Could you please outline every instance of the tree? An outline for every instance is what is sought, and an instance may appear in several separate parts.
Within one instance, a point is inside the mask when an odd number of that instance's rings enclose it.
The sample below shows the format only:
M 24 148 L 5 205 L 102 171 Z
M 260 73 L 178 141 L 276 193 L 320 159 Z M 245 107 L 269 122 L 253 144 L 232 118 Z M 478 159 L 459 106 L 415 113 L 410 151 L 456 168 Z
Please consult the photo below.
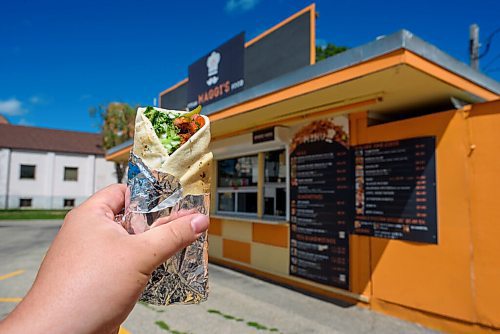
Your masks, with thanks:
M 126 103 L 113 102 L 105 106 L 101 105 L 90 109 L 89 112 L 92 117 L 97 117 L 100 123 L 99 125 L 102 135 L 102 146 L 106 150 L 116 146 L 132 138 L 134 134 L 135 118 L 136 110 Z M 118 184 L 122 182 L 128 163 L 127 161 L 122 161 L 120 162 L 115 162 L 115 170 Z
M 318 62 L 327 58 L 343 52 L 347 50 L 348 48 L 349 47 L 341 46 L 337 46 L 331 43 L 326 44 L 328 45 L 322 46 L 316 46 L 316 62 Z

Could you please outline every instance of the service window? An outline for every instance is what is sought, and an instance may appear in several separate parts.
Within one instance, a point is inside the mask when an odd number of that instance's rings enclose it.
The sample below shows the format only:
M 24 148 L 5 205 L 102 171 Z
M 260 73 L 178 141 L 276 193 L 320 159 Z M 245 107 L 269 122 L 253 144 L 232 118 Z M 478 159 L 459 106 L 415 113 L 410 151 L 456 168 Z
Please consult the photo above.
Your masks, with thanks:
M 221 213 L 235 213 L 245 215 L 257 215 L 257 193 L 258 171 L 258 155 L 249 155 L 229 159 L 219 160 L 217 166 L 218 170 L 217 191 L 217 211 Z
M 65 167 L 64 170 L 64 181 L 77 181 L 78 179 L 78 168 L 76 167 Z
M 64 199 L 63 202 L 63 206 L 66 208 L 71 208 L 75 206 L 75 199 Z
M 20 179 L 35 179 L 35 175 L 36 167 L 35 165 L 22 165 L 24 164 L 20 165 Z
M 287 189 L 286 166 L 286 151 L 283 149 L 280 150 L 264 152 L 264 187 L 263 191 L 264 207 L 263 205 L 264 210 L 263 215 L 268 216 L 280 217 L 285 218 L 286 216 L 286 193 Z
M 32 207 L 32 199 L 30 198 L 21 198 L 20 201 L 19 207 L 23 208 L 27 208 Z

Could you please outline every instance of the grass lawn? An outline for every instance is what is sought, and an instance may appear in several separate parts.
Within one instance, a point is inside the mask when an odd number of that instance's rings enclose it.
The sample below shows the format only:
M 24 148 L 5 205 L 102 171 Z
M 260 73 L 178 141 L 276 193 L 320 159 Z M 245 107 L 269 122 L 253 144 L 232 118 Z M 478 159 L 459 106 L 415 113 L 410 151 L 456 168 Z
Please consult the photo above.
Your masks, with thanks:
M 68 211 L 69 210 L 23 210 L 13 209 L 11 210 L 0 210 L 0 220 L 19 220 L 40 219 L 63 219 Z

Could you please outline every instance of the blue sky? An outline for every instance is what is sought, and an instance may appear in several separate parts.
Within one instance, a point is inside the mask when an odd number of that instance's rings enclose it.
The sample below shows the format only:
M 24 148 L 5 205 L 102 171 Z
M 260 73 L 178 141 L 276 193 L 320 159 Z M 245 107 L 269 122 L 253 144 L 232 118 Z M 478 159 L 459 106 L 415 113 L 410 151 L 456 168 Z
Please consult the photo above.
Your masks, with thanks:
M 186 77 L 188 65 L 238 32 L 245 30 L 247 41 L 311 3 L 311 1 L 259 0 L 181 1 L 152 0 L 92 1 L 35 1 L 17 0 L 2 2 L 0 18 L 0 112 L 7 116 L 12 123 L 82 131 L 97 131 L 96 121 L 87 114 L 90 107 L 114 101 L 119 101 L 142 105 L 151 104 L 158 93 Z M 462 0 L 383 1 L 320 1 L 315 2 L 320 15 L 317 21 L 317 42 L 328 42 L 353 47 L 361 45 L 383 35 L 405 28 L 462 61 L 468 62 L 468 28 L 471 23 L 479 24 L 481 42 L 500 25 L 500 0 L 466 1 Z M 500 81 L 500 33 L 494 37 L 491 49 L 481 62 L 484 72 Z

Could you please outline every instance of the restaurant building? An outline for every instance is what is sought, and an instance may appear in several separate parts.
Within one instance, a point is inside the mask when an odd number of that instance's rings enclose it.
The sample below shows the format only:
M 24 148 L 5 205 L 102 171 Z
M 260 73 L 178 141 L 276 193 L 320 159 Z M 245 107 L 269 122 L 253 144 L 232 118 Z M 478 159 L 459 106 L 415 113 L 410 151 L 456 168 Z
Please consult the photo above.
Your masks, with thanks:
M 213 154 L 211 224 L 209 231 L 210 258 L 212 262 L 326 299 L 340 300 L 453 333 L 487 332 L 500 329 L 500 244 L 497 240 L 500 233 L 500 178 L 496 175 L 500 167 L 500 84 L 460 62 L 405 29 L 315 63 L 315 6 L 311 5 L 248 42 L 241 33 L 210 52 L 189 67 L 189 77 L 160 93 L 160 106 L 169 109 L 190 109 L 200 104 L 211 121 Z M 128 160 L 131 141 L 107 151 L 107 160 Z

